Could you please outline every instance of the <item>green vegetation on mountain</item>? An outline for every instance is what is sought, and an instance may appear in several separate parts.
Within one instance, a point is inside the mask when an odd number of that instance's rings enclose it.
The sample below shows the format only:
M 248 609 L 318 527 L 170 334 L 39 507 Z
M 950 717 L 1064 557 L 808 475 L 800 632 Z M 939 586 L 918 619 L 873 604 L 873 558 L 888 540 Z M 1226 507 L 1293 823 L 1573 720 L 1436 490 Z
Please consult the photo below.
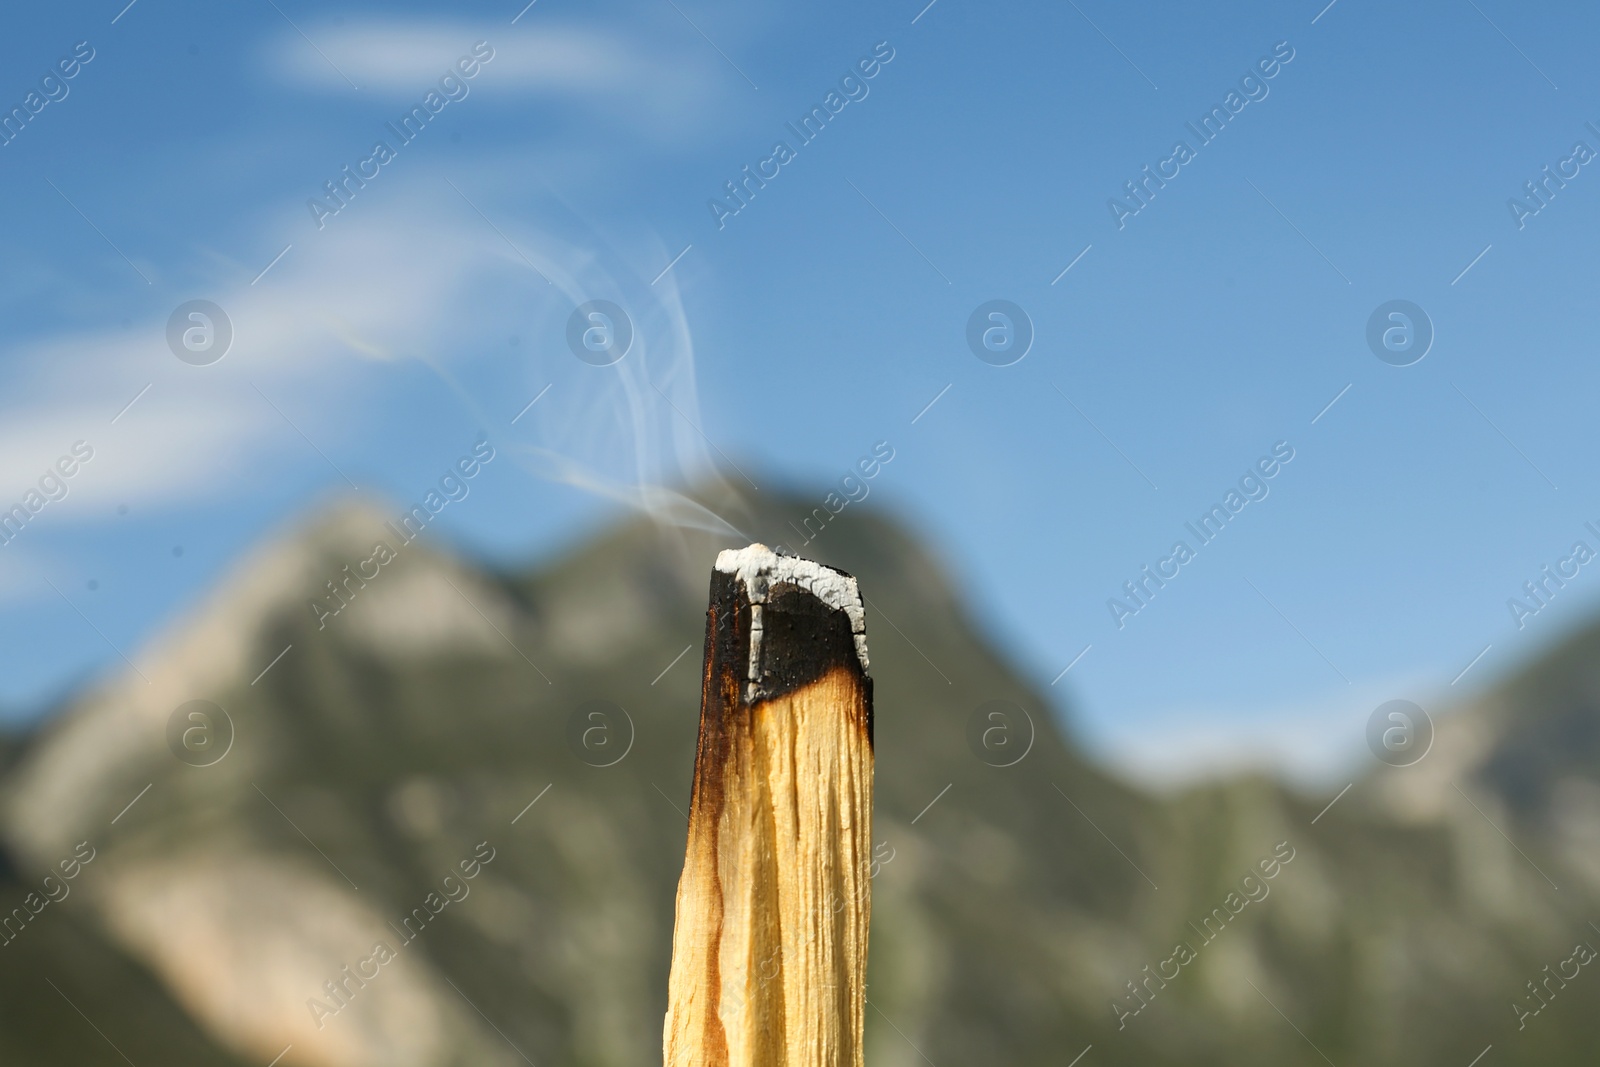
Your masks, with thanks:
M 743 540 L 627 522 L 531 573 L 493 574 L 418 540 L 394 545 L 378 511 L 352 505 L 285 536 L 248 560 L 188 621 L 135 657 L 148 679 L 116 675 L 62 709 L 0 761 L 0 906 L 19 906 L 84 841 L 96 857 L 0 950 L 0 1062 L 10 1065 L 157 1063 L 178 1067 L 280 1062 L 328 1067 L 648 1063 L 657 1061 L 695 737 L 705 596 L 714 550 Z M 1434 751 L 1412 768 L 1370 767 L 1336 805 L 1251 775 L 1157 795 L 1127 784 L 1078 753 L 1044 700 L 972 626 L 925 547 L 879 514 L 850 508 L 802 551 L 857 575 L 866 594 L 876 708 L 876 854 L 867 1059 L 878 1067 L 993 1063 L 1095 1064 L 1466 1064 L 1492 1043 L 1499 1062 L 1592 1063 L 1600 1023 L 1583 1003 L 1600 992 L 1600 968 L 1569 963 L 1579 942 L 1600 946 L 1600 726 L 1600 633 L 1589 632 L 1439 723 Z M 1037 734 L 1015 766 L 989 766 L 968 742 L 974 709 L 995 699 L 1023 706 Z M 169 719 L 195 699 L 220 705 L 233 727 L 227 755 L 205 767 L 178 759 L 169 743 Z M 807 505 L 785 499 L 727 513 L 740 530 L 777 545 Z M 355 569 L 383 539 L 396 553 L 370 581 Z M 335 616 L 310 609 L 332 581 L 348 603 Z

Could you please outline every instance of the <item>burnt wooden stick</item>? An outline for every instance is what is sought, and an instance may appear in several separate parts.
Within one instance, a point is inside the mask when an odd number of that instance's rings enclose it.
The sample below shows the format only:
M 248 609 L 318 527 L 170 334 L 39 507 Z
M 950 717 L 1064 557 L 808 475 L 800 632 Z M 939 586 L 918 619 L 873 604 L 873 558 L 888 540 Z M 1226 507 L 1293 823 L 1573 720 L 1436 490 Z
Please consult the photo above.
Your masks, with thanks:
M 707 621 L 701 716 L 684 867 L 678 891 L 664 1043 L 665 1067 L 861 1067 L 870 895 L 872 771 L 872 701 L 861 599 L 853 576 L 758 545 L 719 554 L 712 577 Z

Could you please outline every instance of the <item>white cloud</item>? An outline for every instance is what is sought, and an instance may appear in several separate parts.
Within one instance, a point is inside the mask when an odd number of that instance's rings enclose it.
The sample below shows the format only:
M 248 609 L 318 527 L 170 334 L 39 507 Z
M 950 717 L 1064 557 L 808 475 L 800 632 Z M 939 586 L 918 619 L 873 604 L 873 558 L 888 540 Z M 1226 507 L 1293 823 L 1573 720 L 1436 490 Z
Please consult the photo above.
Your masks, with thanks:
M 503 32 L 464 22 L 381 19 L 351 20 L 305 27 L 312 43 L 289 31 L 270 41 L 264 56 L 266 71 L 279 82 L 302 89 L 354 97 L 350 86 L 388 101 L 417 103 L 481 41 L 493 50 L 493 56 L 466 85 L 468 96 L 546 98 L 566 109 L 581 107 L 655 138 L 678 138 L 706 121 L 708 99 L 733 72 L 719 67 L 720 59 L 704 50 L 704 43 L 634 24 L 632 39 L 620 33 L 541 21 Z
M 584 29 L 546 28 L 518 33 L 485 35 L 481 28 L 467 23 L 378 20 L 348 20 L 343 24 L 307 28 L 314 47 L 297 34 L 280 35 L 267 53 L 271 70 L 288 83 L 310 88 L 349 92 L 348 76 L 362 91 L 420 96 L 480 42 L 486 42 L 493 55 L 478 76 L 492 74 L 496 82 L 536 90 L 573 91 L 616 91 L 634 83 L 656 66 L 623 41 Z

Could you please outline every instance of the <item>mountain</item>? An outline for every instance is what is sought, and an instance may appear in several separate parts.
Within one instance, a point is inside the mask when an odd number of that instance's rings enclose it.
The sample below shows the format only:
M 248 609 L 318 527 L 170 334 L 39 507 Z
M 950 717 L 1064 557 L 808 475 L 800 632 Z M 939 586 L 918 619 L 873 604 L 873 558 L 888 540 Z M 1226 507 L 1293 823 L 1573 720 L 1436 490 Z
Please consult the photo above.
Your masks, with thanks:
M 634 520 L 605 530 L 544 568 L 497 574 L 452 555 L 426 532 L 407 543 L 374 504 L 341 505 L 270 542 L 136 661 L 0 752 L 0 906 L 19 908 L 0 937 L 0 1063 L 20 1064 L 316 1065 L 330 1067 L 657 1062 L 698 712 L 698 668 L 710 567 L 718 547 L 780 542 L 858 576 L 865 594 L 876 700 L 876 856 L 866 1055 L 878 1067 L 988 1062 L 1102 1064 L 1467 1064 L 1487 1046 L 1531 1063 L 1589 1063 L 1600 1025 L 1578 1005 L 1591 978 L 1578 943 L 1600 947 L 1600 690 L 1600 631 L 1588 632 L 1438 722 L 1432 750 L 1412 767 L 1371 766 L 1333 806 L 1261 776 L 1241 776 L 1162 795 L 1132 787 L 1078 752 L 1056 715 L 964 614 L 939 563 L 905 528 L 866 508 L 848 508 L 802 547 L 790 522 L 811 511 L 800 496 L 750 503 L 708 493 L 702 502 L 746 534 L 722 536 Z

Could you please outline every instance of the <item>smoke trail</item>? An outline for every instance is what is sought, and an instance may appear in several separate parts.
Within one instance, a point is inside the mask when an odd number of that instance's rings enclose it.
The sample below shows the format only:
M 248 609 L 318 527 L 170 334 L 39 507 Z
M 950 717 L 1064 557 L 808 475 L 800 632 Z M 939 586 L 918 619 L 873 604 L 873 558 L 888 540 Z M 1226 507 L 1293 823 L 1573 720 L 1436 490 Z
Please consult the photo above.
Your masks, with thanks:
M 693 339 L 679 289 L 671 272 L 651 278 L 644 271 L 672 258 L 657 240 L 641 241 L 639 250 L 624 253 L 599 237 L 594 228 L 569 218 L 562 234 L 546 221 L 537 229 L 507 227 L 511 236 L 501 244 L 485 243 L 469 269 L 467 313 L 504 321 L 522 316 L 535 350 L 524 359 L 507 360 L 495 376 L 511 394 L 540 399 L 522 412 L 508 437 L 504 418 L 488 413 L 479 390 L 470 389 L 438 356 L 424 349 L 410 353 L 432 370 L 520 468 L 543 480 L 571 486 L 643 513 L 661 525 L 748 537 L 709 501 L 726 502 L 735 512 L 742 510 L 743 494 L 722 472 L 733 460 L 713 455 L 700 413 Z M 608 328 L 630 334 L 625 353 L 613 363 L 598 365 L 614 353 L 573 351 L 571 321 L 579 308 L 603 300 L 621 309 L 622 317 Z

